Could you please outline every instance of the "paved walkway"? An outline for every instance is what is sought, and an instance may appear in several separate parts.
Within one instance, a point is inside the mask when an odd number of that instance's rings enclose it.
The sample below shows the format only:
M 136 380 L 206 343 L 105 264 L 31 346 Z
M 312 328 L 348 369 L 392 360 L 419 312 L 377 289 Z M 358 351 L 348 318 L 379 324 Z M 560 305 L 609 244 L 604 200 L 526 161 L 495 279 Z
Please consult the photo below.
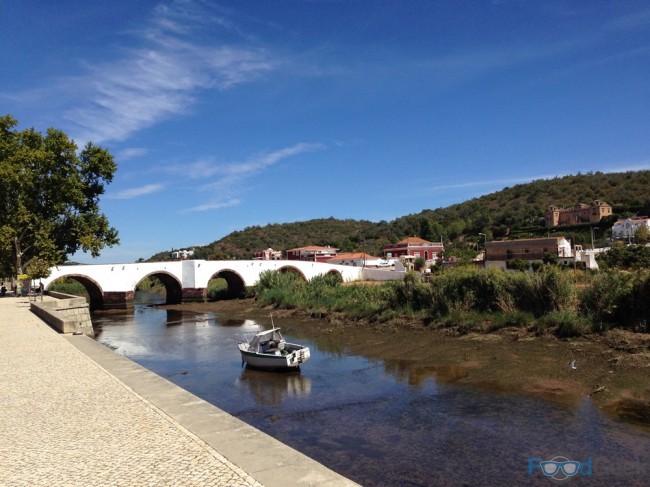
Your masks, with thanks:
M 3 297 L 0 301 L 0 485 L 5 486 L 262 486 L 338 486 L 357 485 L 288 447 L 84 336 L 60 335 L 30 312 L 27 298 Z

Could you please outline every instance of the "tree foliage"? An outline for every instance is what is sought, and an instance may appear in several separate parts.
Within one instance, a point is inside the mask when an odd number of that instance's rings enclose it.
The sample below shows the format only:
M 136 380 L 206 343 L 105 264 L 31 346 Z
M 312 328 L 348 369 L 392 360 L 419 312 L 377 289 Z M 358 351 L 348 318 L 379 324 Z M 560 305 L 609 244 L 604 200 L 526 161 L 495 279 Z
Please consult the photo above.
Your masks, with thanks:
M 646 244 L 650 242 L 650 231 L 647 225 L 641 225 L 636 231 L 634 235 L 635 243 L 640 244 Z
M 9 115 L 0 118 L 0 267 L 4 274 L 22 274 L 30 265 L 42 274 L 42 268 L 65 262 L 69 254 L 82 250 L 98 256 L 101 249 L 118 243 L 117 231 L 109 225 L 107 218 L 99 210 L 99 198 L 104 192 L 104 186 L 112 181 L 116 166 L 112 155 L 106 150 L 89 143 L 78 154 L 76 144 L 63 132 L 50 128 L 44 135 L 32 129 L 16 130 L 18 122 Z
M 643 245 L 624 245 L 620 243 L 613 246 L 610 250 L 597 256 L 597 262 L 602 269 L 620 269 L 624 270 L 639 269 L 646 269 L 650 268 L 650 247 Z

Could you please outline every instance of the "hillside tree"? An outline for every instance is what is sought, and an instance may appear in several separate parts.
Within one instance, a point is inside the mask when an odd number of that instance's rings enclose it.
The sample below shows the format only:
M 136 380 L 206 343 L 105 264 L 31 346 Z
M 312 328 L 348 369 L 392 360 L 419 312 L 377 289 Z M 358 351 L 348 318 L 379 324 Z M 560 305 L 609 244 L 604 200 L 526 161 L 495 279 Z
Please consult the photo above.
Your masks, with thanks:
M 86 251 L 96 258 L 105 246 L 112 246 L 119 243 L 118 234 L 99 207 L 99 198 L 104 192 L 105 185 L 110 183 L 117 168 L 114 158 L 107 150 L 89 143 L 78 153 L 76 143 L 64 133 L 51 127 L 44 135 L 32 129 L 16 130 L 18 123 L 11 115 L 0 116 L 0 271 L 3 275 L 22 274 L 31 267 L 41 275 L 43 267 L 64 263 L 70 255 L 79 250 Z
M 635 243 L 640 244 L 647 244 L 650 240 L 650 231 L 647 225 L 644 224 L 638 227 L 634 235 Z

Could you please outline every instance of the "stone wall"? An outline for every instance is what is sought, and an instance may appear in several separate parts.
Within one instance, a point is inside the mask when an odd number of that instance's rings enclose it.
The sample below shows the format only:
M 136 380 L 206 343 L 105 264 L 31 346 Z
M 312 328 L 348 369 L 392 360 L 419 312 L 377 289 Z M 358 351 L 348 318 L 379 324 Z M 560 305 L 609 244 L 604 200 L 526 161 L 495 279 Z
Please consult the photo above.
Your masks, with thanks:
M 124 292 L 118 291 L 111 292 L 103 292 L 103 309 L 128 309 L 133 307 L 134 303 L 134 291 L 128 291 Z
M 184 288 L 182 291 L 182 302 L 205 302 L 207 298 L 207 289 L 203 288 Z
M 362 276 L 364 280 L 380 281 L 399 280 L 403 280 L 406 273 L 405 271 L 395 270 L 376 269 L 370 268 L 362 268 Z
M 94 337 L 94 333 L 88 305 L 84 297 L 73 297 L 59 293 L 50 293 L 50 296 L 56 295 L 55 299 L 31 302 L 30 307 L 31 311 L 61 333 L 70 333 L 83 334 Z

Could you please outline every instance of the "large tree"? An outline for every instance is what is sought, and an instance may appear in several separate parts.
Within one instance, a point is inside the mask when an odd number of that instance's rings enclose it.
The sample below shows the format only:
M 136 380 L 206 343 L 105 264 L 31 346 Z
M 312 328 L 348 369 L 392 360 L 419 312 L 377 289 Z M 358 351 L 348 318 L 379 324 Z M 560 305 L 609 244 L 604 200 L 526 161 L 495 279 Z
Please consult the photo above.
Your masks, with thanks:
M 10 114 L 0 118 L 0 275 L 23 274 L 29 267 L 40 268 L 65 262 L 69 255 L 79 250 L 87 251 L 96 258 L 102 248 L 119 243 L 116 230 L 110 226 L 106 216 L 99 210 L 99 198 L 104 192 L 104 186 L 112 181 L 117 166 L 111 154 L 107 150 L 88 143 L 80 153 L 75 143 L 63 132 L 50 128 L 45 135 L 32 129 L 16 130 L 18 123 Z

